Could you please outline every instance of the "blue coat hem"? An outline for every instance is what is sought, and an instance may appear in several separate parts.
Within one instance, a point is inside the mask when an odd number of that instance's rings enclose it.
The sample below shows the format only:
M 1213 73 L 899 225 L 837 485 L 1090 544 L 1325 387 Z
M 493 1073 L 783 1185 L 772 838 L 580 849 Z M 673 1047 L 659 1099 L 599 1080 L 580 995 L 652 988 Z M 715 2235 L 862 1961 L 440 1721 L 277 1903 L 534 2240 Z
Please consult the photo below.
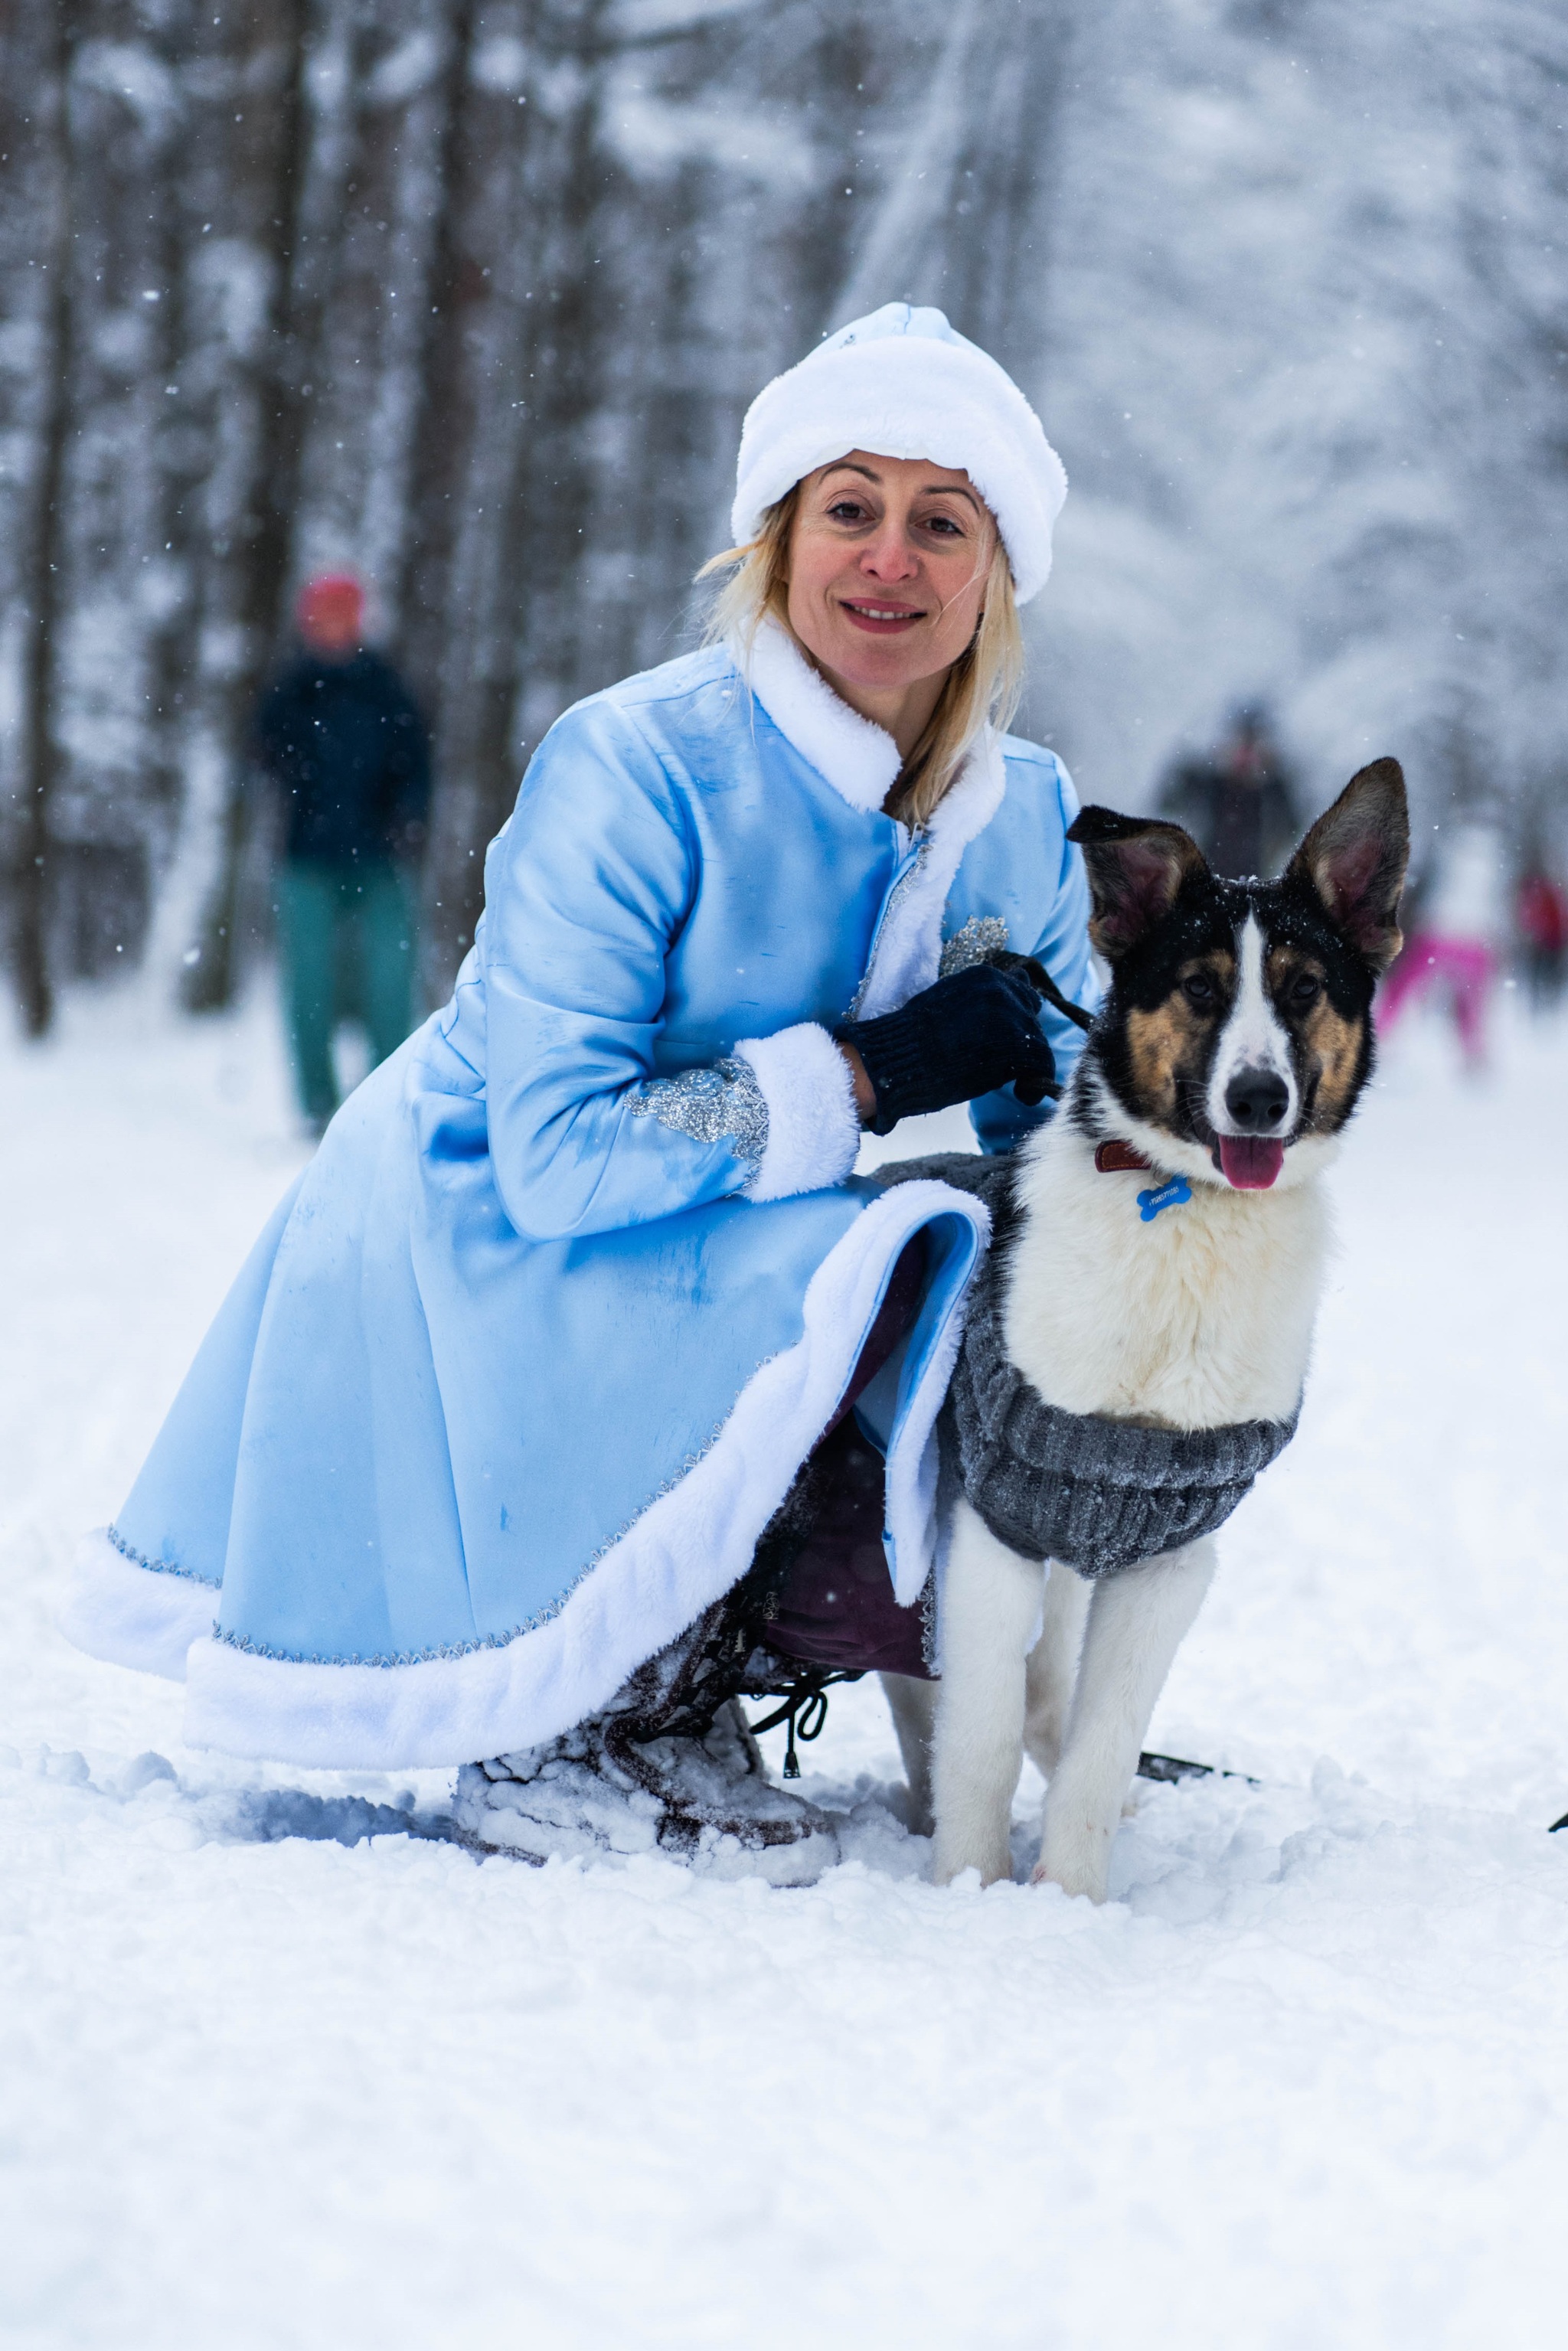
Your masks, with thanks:
M 903 1404 L 889 1447 L 887 1497 L 900 1602 L 915 1603 L 934 1555 L 935 1425 L 961 1326 L 963 1298 L 989 1228 L 983 1202 L 936 1182 L 899 1186 L 861 1213 L 823 1260 L 807 1290 L 802 1339 L 765 1363 L 746 1385 L 719 1437 L 698 1462 L 646 1510 L 538 1626 L 507 1641 L 497 1635 L 406 1662 L 337 1659 L 325 1663 L 267 1656 L 247 1642 L 208 1636 L 193 1642 L 186 1661 L 186 1741 L 243 1756 L 329 1768 L 391 1769 L 445 1766 L 538 1745 L 602 1708 L 632 1671 L 678 1635 L 747 1568 L 759 1535 L 841 1397 L 897 1258 L 916 1232 L 935 1227 L 946 1277 L 936 1287 L 936 1331 L 922 1331 L 911 1354 L 925 1368 Z

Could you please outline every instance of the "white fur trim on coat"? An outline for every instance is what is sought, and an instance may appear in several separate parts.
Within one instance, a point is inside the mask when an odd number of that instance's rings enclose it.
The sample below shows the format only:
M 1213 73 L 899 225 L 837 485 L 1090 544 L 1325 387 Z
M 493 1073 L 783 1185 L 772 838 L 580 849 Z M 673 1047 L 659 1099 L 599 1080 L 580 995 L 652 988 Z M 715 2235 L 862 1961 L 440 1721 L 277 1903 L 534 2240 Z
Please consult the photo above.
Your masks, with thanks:
M 1002 368 L 983 350 L 956 333 L 940 310 L 894 302 L 841 329 L 759 392 L 744 420 L 731 523 L 737 545 L 755 537 L 766 509 L 810 472 L 855 448 L 896 458 L 925 458 L 940 466 L 965 470 L 994 514 L 1010 560 L 1018 601 L 1024 604 L 1043 587 L 1051 570 L 1052 531 L 1067 491 L 1066 472 L 1029 402 Z
M 757 1173 L 744 1189 L 750 1199 L 765 1202 L 841 1184 L 853 1168 L 862 1135 L 850 1063 L 824 1028 L 804 1022 L 766 1039 L 739 1040 L 734 1052 L 753 1068 L 768 1113 L 768 1142 Z
M 844 703 L 805 657 L 793 635 L 770 616 L 760 624 L 747 655 L 740 657 L 752 693 L 791 746 L 825 778 L 850 806 L 868 814 L 879 810 L 901 771 L 901 758 L 893 737 Z
M 884 1545 L 889 1549 L 895 1599 L 901 1605 L 912 1605 L 920 1598 L 934 1559 L 940 1458 L 936 1423 L 958 1354 L 967 1319 L 968 1290 L 955 1306 L 936 1341 L 919 1387 L 909 1406 L 900 1440 L 887 1458 L 884 1494 Z
M 758 1538 L 841 1395 L 897 1258 L 915 1231 L 939 1214 L 960 1214 L 984 1237 L 989 1226 L 983 1202 L 937 1182 L 901 1184 L 864 1211 L 819 1267 L 805 1293 L 801 1339 L 760 1367 L 744 1388 L 717 1441 L 673 1489 L 654 1502 L 583 1579 L 553 1620 L 505 1646 L 399 1667 L 295 1663 L 266 1658 L 212 1638 L 196 1641 L 187 1660 L 187 1743 L 304 1765 L 383 1770 L 442 1765 L 517 1750 L 557 1735 L 603 1707 L 633 1669 L 678 1635 L 747 1568 Z M 889 1493 L 917 1498 L 921 1482 L 898 1458 L 906 1441 L 925 1454 L 949 1365 L 939 1339 L 889 1458 Z M 919 1593 L 934 1552 L 930 1518 L 897 1531 L 901 1589 Z
M 193 1641 L 212 1635 L 220 1596 L 217 1587 L 187 1575 L 150 1570 L 128 1559 L 110 1541 L 107 1530 L 97 1530 L 80 1539 L 71 1579 L 56 1611 L 56 1624 L 68 1639 L 86 1654 L 177 1681 L 184 1679 L 186 1653 Z
M 946 904 L 965 851 L 991 820 L 1001 805 L 1006 787 L 1006 766 L 999 738 L 988 727 L 972 747 L 957 776 L 931 817 L 918 864 L 891 893 L 853 1009 L 856 1019 L 871 1019 L 896 1009 L 938 977 Z

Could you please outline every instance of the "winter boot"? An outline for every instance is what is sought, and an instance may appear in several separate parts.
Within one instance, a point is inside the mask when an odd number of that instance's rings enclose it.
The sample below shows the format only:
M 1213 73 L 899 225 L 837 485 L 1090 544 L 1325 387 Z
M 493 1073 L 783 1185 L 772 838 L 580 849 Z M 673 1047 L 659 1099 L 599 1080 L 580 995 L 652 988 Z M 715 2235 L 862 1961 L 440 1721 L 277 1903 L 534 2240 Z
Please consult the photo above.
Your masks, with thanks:
M 625 1857 L 655 1851 L 680 1857 L 705 1874 L 727 1877 L 758 1876 L 778 1885 L 810 1883 L 839 1857 L 833 1823 L 820 1809 L 774 1785 L 733 1694 L 737 1681 L 768 1681 L 772 1661 L 736 1651 L 736 1610 L 720 1603 L 684 1636 L 632 1675 L 605 1712 L 537 1748 L 463 1768 L 457 1784 L 454 1822 L 465 1843 L 531 1859 Z

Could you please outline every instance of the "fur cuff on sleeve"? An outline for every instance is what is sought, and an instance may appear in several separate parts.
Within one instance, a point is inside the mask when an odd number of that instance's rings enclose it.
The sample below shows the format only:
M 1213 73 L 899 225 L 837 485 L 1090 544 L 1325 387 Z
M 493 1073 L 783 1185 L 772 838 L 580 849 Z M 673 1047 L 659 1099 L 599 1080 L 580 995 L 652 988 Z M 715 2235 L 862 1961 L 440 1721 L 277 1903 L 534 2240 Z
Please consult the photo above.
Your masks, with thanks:
M 753 1069 L 768 1113 L 768 1139 L 761 1163 L 746 1189 L 747 1196 L 760 1203 L 840 1184 L 853 1168 L 862 1135 L 852 1076 L 846 1059 L 823 1027 L 805 1022 L 766 1039 L 740 1040 L 734 1052 Z

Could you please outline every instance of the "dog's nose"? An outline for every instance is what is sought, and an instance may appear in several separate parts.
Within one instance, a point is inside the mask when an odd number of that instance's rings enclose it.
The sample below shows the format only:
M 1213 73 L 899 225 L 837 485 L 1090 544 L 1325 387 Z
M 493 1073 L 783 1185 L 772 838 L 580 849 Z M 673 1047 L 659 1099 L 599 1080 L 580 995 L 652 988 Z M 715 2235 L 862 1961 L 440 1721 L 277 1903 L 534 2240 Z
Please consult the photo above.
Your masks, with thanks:
M 1226 1109 L 1240 1134 L 1267 1134 L 1276 1131 L 1285 1116 L 1289 1102 L 1289 1090 L 1284 1079 L 1273 1071 L 1255 1068 L 1239 1071 L 1228 1083 L 1225 1095 Z

